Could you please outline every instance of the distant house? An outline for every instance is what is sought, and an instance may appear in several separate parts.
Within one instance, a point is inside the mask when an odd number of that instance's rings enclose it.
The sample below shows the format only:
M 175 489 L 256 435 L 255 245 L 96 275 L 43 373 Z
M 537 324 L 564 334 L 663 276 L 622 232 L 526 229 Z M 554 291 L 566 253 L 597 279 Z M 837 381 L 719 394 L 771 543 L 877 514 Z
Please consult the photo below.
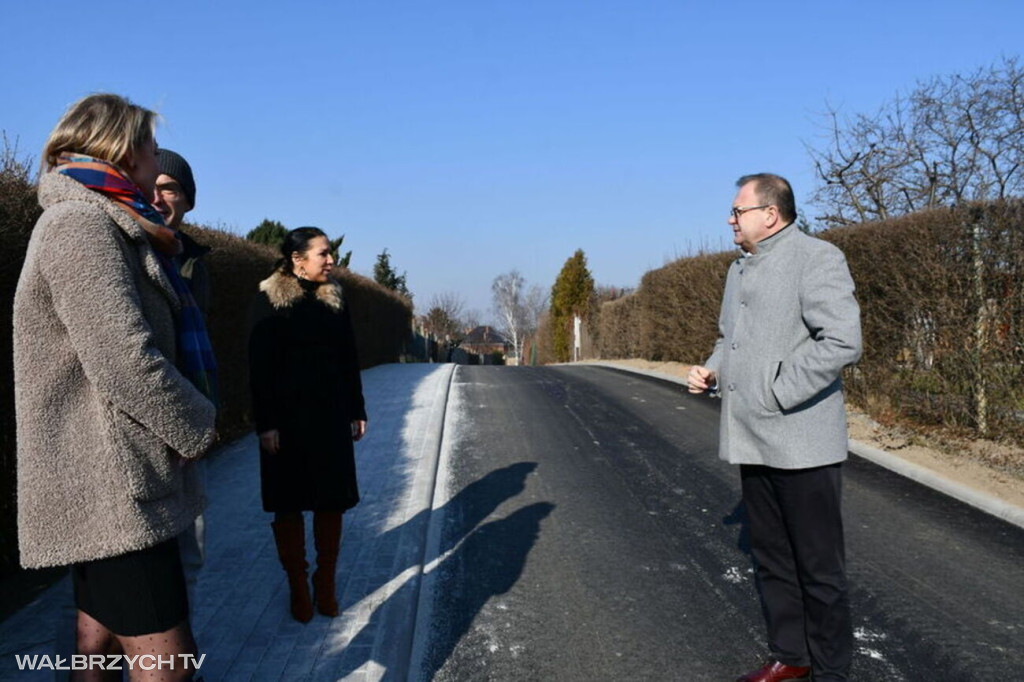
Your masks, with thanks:
M 459 347 L 470 353 L 484 355 L 489 355 L 496 352 L 505 354 L 510 344 L 508 340 L 499 332 L 489 326 L 478 326 L 468 332 Z

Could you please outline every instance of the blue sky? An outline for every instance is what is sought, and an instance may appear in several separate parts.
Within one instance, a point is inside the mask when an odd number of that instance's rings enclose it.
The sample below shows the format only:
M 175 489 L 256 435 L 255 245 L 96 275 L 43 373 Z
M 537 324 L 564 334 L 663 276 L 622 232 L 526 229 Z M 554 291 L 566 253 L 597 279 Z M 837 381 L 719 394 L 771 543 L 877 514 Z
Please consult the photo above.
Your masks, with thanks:
M 169 3 L 116 14 L 86 3 L 6 1 L 0 50 L 0 128 L 34 159 L 66 105 L 91 92 L 115 91 L 163 114 L 158 141 L 190 159 L 197 179 L 197 206 L 189 219 L 243 235 L 267 216 L 291 227 L 318 225 L 334 237 L 345 233 L 354 271 L 370 275 L 376 254 L 387 248 L 397 269 L 405 272 L 420 313 L 436 292 L 457 292 L 486 319 L 490 315 L 493 277 L 517 267 L 530 283 L 549 288 L 565 260 L 581 247 L 598 284 L 636 286 L 644 272 L 701 247 L 732 248 L 725 220 L 739 174 L 769 170 L 789 177 L 797 193 L 798 209 L 816 214 L 807 202 L 817 183 L 804 143 L 818 144 L 827 103 L 848 114 L 867 113 L 929 76 L 971 71 L 1023 51 L 1024 3 L 1015 0 L 937 1 L 691 2 L 683 0 L 391 1 Z

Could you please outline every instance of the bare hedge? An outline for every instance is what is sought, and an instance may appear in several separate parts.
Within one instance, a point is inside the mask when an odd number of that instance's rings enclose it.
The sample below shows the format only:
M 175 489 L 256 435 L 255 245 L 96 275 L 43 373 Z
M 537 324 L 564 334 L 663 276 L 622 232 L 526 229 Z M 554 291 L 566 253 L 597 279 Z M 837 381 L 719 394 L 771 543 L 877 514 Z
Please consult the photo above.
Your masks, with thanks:
M 700 354 L 713 345 L 717 335 L 716 324 L 721 295 L 727 270 L 735 255 L 727 253 L 699 255 L 678 260 L 664 267 L 645 274 L 637 293 L 640 310 L 640 343 L 646 358 L 658 361 L 685 361 Z
M 624 297 L 601 304 L 598 315 L 596 316 L 599 333 L 597 337 L 597 346 L 603 356 L 614 358 L 635 358 L 644 356 L 640 332 L 640 312 L 639 297 L 634 294 L 629 294 Z
M 1024 387 L 1020 374 L 1024 360 L 1024 202 L 1008 201 L 914 214 L 899 219 L 834 230 L 823 235 L 846 252 L 862 309 L 865 352 L 847 386 L 856 400 L 878 412 L 893 411 L 922 423 L 958 427 L 983 436 L 1024 442 Z
M 959 428 L 977 435 L 1024 443 L 1024 201 L 1012 200 L 917 213 L 891 220 L 835 229 L 817 235 L 839 246 L 847 256 L 863 316 L 864 354 L 858 366 L 847 373 L 847 390 L 856 402 L 878 416 L 897 414 L 920 423 Z M 702 362 L 709 355 L 717 334 L 717 319 L 726 270 L 737 253 L 723 252 L 680 259 L 645 275 L 636 293 L 602 305 L 596 317 L 600 330 L 597 351 L 601 357 L 638 357 L 656 361 Z
M 28 164 L 18 162 L 6 152 L 0 172 L 0 330 L 0 439 L 0 575 L 4 574 L 7 567 L 15 566 L 17 560 L 16 531 L 15 424 L 13 381 L 12 315 L 13 297 L 31 230 L 41 211 L 37 204 L 34 186 L 30 182 Z

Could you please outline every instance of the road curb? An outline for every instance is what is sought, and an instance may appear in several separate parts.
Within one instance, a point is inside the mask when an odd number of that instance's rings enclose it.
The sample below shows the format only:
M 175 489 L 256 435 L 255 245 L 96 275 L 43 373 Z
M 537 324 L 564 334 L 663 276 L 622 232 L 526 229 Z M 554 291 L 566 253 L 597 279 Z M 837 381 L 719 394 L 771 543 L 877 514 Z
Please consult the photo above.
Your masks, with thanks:
M 922 466 L 858 441 L 849 440 L 849 449 L 851 453 L 967 504 L 1024 529 L 1024 509 L 1006 502 L 994 496 L 964 485 L 942 476 Z
M 441 510 L 448 501 L 448 491 L 446 485 L 451 444 L 452 415 L 449 409 L 452 387 L 459 367 L 455 364 L 450 374 L 445 393 L 443 418 L 433 476 L 433 487 L 429 519 L 425 536 L 424 550 L 419 569 L 419 581 L 415 612 L 412 622 L 413 629 L 405 671 L 405 679 L 411 682 L 417 682 L 422 679 L 422 667 L 427 653 L 433 609 L 433 593 L 436 580 L 436 567 L 440 552 L 443 517 Z
M 962 502 L 1019 527 L 1024 528 L 1024 509 L 991 495 L 949 479 L 929 469 L 872 446 L 850 439 L 848 448 L 851 453 Z M 687 385 L 685 380 L 679 377 L 651 370 L 646 370 L 600 361 L 588 361 L 573 364 L 597 366 L 643 375 L 683 386 Z

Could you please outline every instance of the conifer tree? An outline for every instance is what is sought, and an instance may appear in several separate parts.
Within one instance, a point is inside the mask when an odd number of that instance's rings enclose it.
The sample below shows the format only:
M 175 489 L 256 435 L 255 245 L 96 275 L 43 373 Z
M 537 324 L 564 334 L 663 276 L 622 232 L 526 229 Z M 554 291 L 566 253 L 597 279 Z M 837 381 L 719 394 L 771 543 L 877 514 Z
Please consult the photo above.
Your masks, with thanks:
M 390 255 L 386 247 L 377 257 L 377 261 L 374 266 L 374 278 L 377 283 L 385 287 L 393 290 L 411 299 L 412 296 L 407 287 L 406 282 L 406 272 L 399 276 L 390 262 Z
M 571 360 L 571 344 L 573 319 L 576 315 L 586 319 L 590 301 L 594 291 L 594 281 L 587 267 L 585 253 L 579 248 L 565 263 L 552 288 L 551 296 L 550 321 L 556 359 L 562 363 Z
M 347 251 L 343 258 L 340 254 L 340 248 L 344 241 L 346 235 L 343 235 L 336 239 L 329 239 L 329 243 L 330 251 L 334 259 L 337 266 L 348 268 L 351 260 L 352 254 L 351 250 Z
M 278 221 L 272 220 L 265 218 L 260 224 L 246 235 L 247 240 L 269 246 L 275 250 L 279 250 L 287 234 L 288 230 L 283 224 Z

